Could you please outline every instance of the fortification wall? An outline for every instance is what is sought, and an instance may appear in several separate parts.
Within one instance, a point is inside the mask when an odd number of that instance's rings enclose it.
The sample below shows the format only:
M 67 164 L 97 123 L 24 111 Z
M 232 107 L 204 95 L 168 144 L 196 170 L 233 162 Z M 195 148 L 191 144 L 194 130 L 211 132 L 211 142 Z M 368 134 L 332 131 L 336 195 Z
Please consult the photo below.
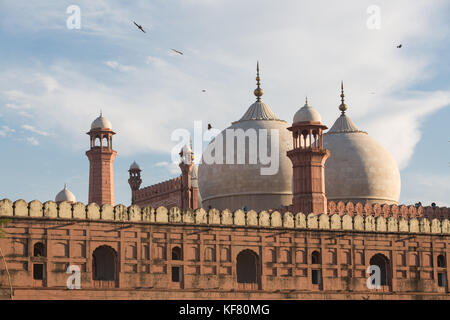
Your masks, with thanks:
M 9 270 L 16 299 L 58 298 L 63 299 L 168 299 L 222 298 L 233 299 L 332 299 L 359 299 L 363 296 L 373 299 L 448 299 L 448 286 L 439 286 L 438 276 L 450 278 L 449 219 L 438 219 L 351 215 L 347 214 L 309 214 L 272 211 L 250 212 L 211 209 L 207 212 L 203 209 L 181 211 L 175 207 L 171 209 L 120 205 L 75 204 L 18 200 L 14 202 L 4 198 L 0 203 L 0 217 L 10 219 L 4 227 L 6 234 L 0 241 Z M 374 291 L 368 289 L 366 283 L 366 271 L 373 257 L 382 254 L 388 261 L 391 284 Z M 116 253 L 116 280 L 103 281 L 95 279 L 94 252 L 105 245 Z M 239 283 L 237 279 L 238 269 L 238 255 L 249 250 L 257 256 L 257 283 Z M 65 269 L 70 265 L 80 266 L 82 290 L 67 290 L 66 283 L 68 276 Z M 0 290 L 6 291 L 10 288 L 6 273 L 0 265 Z M 43 265 L 43 279 L 35 279 L 33 272 L 36 265 Z M 43 256 L 34 254 L 34 246 L 38 243 L 44 244 L 45 252 Z M 173 259 L 172 251 L 176 247 L 180 247 L 182 260 Z M 182 270 L 182 282 L 173 282 L 172 275 Z M 313 272 L 320 272 L 320 284 L 313 282 Z M 311 258 L 316 251 L 320 257 L 318 262 Z M 437 263 L 439 256 L 444 257 L 444 266 Z
M 251 210 L 246 213 L 240 209 L 233 212 L 227 209 L 222 211 L 212 209 L 207 212 L 202 207 L 193 211 L 189 209 L 183 212 L 177 207 L 170 208 L 162 207 L 155 208 L 151 207 L 141 208 L 137 205 L 126 206 L 122 205 L 112 206 L 106 203 L 100 207 L 96 203 L 92 203 L 87 206 L 79 202 L 72 204 L 65 202 L 58 204 L 52 201 L 42 203 L 36 199 L 28 203 L 23 200 L 12 201 L 4 198 L 0 203 L 0 216 L 9 217 L 39 218 L 77 220 L 102 220 L 114 222 L 154 223 L 175 224 L 220 225 L 230 227 L 271 228 L 335 230 L 374 232 L 391 232 L 435 234 L 450 234 L 450 220 L 446 218 L 430 218 L 422 216 L 414 216 L 409 212 L 406 216 L 387 216 L 375 213 L 353 214 L 350 209 L 347 213 L 312 214 L 271 211 L 273 212 L 263 211 L 258 212 Z
M 406 205 L 371 204 L 367 203 L 364 204 L 359 202 L 355 203 L 349 202 L 345 203 L 341 201 L 337 202 L 332 201 L 328 201 L 327 207 L 328 207 L 328 215 L 337 214 L 341 215 L 347 214 L 353 216 L 357 215 L 366 216 L 372 215 L 376 217 L 383 216 L 386 218 L 392 216 L 396 218 L 415 218 L 426 217 L 430 219 L 436 218 L 441 219 L 450 217 L 450 208 L 444 207 L 434 207 L 429 206 L 425 207 L 420 206 Z
M 181 205 L 181 176 L 176 178 L 169 180 L 134 191 L 132 191 L 133 193 L 134 204 L 141 206 L 152 206 L 154 207 L 163 206 L 168 208 Z

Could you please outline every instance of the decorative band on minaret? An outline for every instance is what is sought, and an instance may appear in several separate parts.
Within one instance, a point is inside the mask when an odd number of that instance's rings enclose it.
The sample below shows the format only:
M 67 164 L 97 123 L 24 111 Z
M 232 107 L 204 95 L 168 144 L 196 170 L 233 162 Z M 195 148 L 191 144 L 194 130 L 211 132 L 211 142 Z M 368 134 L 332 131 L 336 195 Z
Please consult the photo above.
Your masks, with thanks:
M 90 150 L 87 151 L 86 154 L 90 162 L 89 187 L 89 203 L 95 202 L 99 205 L 107 204 L 114 205 L 114 177 L 113 162 L 117 154 L 117 152 L 112 149 L 112 136 L 116 133 L 112 131 L 112 127 L 110 122 L 100 114 L 91 125 L 91 130 L 86 134 L 90 135 Z
M 293 163 L 293 199 L 292 203 L 294 212 L 302 212 L 306 214 L 313 213 L 327 213 L 327 201 L 325 191 L 325 178 L 324 167 L 326 159 L 330 156 L 330 152 L 323 147 L 323 131 L 328 128 L 321 123 L 321 117 L 319 113 L 309 105 L 306 97 L 305 105 L 295 114 L 292 127 L 288 128 L 292 133 L 293 137 L 293 150 L 288 151 L 287 155 Z

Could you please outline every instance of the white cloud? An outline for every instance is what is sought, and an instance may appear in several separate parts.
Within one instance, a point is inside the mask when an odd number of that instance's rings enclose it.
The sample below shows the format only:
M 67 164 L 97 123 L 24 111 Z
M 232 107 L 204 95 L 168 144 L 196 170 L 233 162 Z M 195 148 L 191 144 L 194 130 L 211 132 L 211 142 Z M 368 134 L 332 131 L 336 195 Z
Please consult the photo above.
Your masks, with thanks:
M 15 130 L 5 125 L 3 125 L 2 127 L 1 125 L 0 132 L 0 136 L 5 137 L 15 132 Z
M 415 88 L 435 73 L 433 48 L 441 42 L 445 25 L 438 17 L 446 1 L 437 1 L 430 8 L 427 1 L 380 1 L 382 20 L 381 29 L 376 31 L 366 29 L 367 7 L 372 3 L 356 1 L 345 5 L 339 2 L 259 1 L 192 1 L 175 4 L 183 8 L 183 13 L 175 20 L 168 19 L 169 11 L 163 6 L 140 3 L 132 7 L 121 6 L 116 2 L 81 2 L 83 31 L 121 49 L 128 48 L 119 61 L 104 60 L 108 67 L 122 72 L 111 78 L 96 75 L 93 70 L 99 62 L 89 61 L 76 65 L 58 60 L 41 68 L 19 69 L 0 75 L 0 87 L 11 106 L 33 106 L 34 125 L 74 140 L 68 145 L 86 149 L 87 139 L 83 135 L 101 108 L 116 132 L 114 147 L 123 155 L 139 152 L 169 153 L 175 143 L 169 140 L 171 132 L 179 127 L 191 130 L 195 119 L 222 129 L 240 117 L 254 100 L 252 92 L 255 87 L 255 61 L 260 60 L 264 100 L 280 118 L 290 121 L 307 94 L 312 105 L 322 114 L 324 122 L 330 127 L 339 114 L 339 82 L 344 79 L 349 114 L 359 127 L 381 142 L 393 155 L 402 168 L 406 167 L 420 138 L 421 123 L 431 113 L 449 104 L 449 91 L 419 91 Z M 61 16 L 49 5 L 35 6 L 36 14 L 41 11 L 47 17 L 31 17 L 34 25 L 37 20 L 44 22 L 38 28 L 51 27 L 50 18 L 65 19 L 65 10 Z M 136 31 L 132 24 L 133 20 L 152 30 L 148 35 Z M 176 46 L 185 55 L 171 54 L 170 48 Z M 395 48 L 399 41 L 405 45 L 403 49 Z M 121 41 L 111 41 L 111 37 L 122 37 Z M 13 11 L 19 16 L 20 6 Z
M 134 71 L 135 69 L 134 67 L 120 64 L 116 61 L 106 61 L 103 63 L 112 69 L 117 70 L 123 72 L 127 72 Z
M 39 145 L 39 141 L 34 137 L 27 137 L 26 140 L 28 142 L 32 145 L 34 146 L 38 146 Z
M 171 162 L 170 163 L 165 161 L 161 162 L 159 162 L 154 165 L 157 167 L 162 167 L 169 171 L 169 173 L 173 175 L 178 174 L 179 176 L 180 172 L 180 169 L 178 165 L 178 164 Z
M 49 136 L 49 133 L 46 132 L 35 128 L 35 127 L 31 125 L 25 125 L 27 124 L 23 125 L 20 127 L 28 131 L 35 133 L 39 135 L 45 136 Z

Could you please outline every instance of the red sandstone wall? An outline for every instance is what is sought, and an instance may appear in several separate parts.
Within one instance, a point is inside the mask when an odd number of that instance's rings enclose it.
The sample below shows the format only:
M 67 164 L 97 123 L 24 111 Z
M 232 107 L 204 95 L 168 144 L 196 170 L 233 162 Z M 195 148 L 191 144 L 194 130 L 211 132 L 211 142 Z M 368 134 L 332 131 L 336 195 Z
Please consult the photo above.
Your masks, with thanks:
M 367 296 L 382 298 L 391 297 L 449 298 L 448 288 L 437 287 L 437 272 L 444 270 L 450 277 L 448 269 L 437 268 L 435 260 L 438 254 L 446 255 L 446 266 L 450 263 L 449 236 L 437 235 L 348 232 L 336 232 L 324 230 L 290 230 L 282 229 L 187 225 L 144 223 L 128 223 L 26 218 L 13 218 L 6 228 L 7 238 L 0 240 L 0 245 L 4 251 L 18 298 L 62 298 L 81 297 L 83 293 L 65 290 L 67 276 L 65 269 L 68 264 L 80 265 L 82 272 L 82 292 L 86 290 L 91 298 L 244 298 L 359 298 Z M 107 291 L 91 290 L 105 285 L 92 280 L 92 252 L 101 245 L 108 245 L 117 252 L 119 261 L 118 288 Z M 392 286 L 383 288 L 384 294 L 367 290 L 365 272 L 371 256 L 380 252 L 392 261 Z M 238 253 L 247 249 L 253 250 L 260 259 L 261 276 L 260 285 L 253 284 L 245 285 L 236 282 L 236 258 Z M 32 280 L 32 263 L 45 263 L 46 275 L 44 281 Z M 171 278 L 171 268 L 174 264 L 184 268 L 184 280 L 180 283 L 172 283 Z M 38 241 L 44 242 L 47 248 L 46 257 L 32 257 L 33 244 Z M 312 285 L 311 273 L 312 269 L 321 269 L 323 276 L 323 285 Z M 171 248 L 179 245 L 183 251 L 183 261 L 171 260 Z M 321 252 L 322 260 L 320 264 L 311 265 L 311 253 L 315 250 Z M 4 291 L 8 285 L 3 266 L 0 275 L 0 286 Z M 170 293 L 164 293 L 168 288 Z
M 174 207 L 181 207 L 181 176 L 173 179 L 140 189 L 132 192 L 133 194 L 134 204 L 138 205 L 142 207 L 147 206 L 157 207 L 162 206 L 169 208 Z

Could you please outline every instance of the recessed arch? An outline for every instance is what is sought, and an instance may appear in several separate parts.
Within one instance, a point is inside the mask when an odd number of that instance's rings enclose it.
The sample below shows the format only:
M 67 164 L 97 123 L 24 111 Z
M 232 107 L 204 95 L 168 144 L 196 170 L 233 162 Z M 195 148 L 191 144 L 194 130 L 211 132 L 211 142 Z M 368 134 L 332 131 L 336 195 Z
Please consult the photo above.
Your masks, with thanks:
M 96 248 L 93 253 L 93 279 L 103 281 L 113 281 L 117 279 L 117 254 L 115 250 L 109 246 L 103 245 Z
M 390 286 L 391 284 L 391 264 L 389 259 L 384 255 L 380 253 L 376 253 L 378 254 L 373 255 L 370 260 L 370 266 L 374 265 L 379 267 L 380 269 L 381 274 L 380 285 L 385 286 Z
M 254 251 L 248 249 L 241 251 L 237 256 L 236 261 L 237 283 L 259 283 L 258 256 Z

